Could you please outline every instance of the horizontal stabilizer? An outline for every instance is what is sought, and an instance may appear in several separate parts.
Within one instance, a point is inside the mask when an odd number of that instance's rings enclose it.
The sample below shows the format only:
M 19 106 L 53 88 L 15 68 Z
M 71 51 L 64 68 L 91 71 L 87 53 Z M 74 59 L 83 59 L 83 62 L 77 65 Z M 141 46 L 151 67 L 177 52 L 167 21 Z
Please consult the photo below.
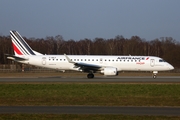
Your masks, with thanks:
M 7 59 L 18 61 L 21 61 L 28 60 L 28 58 L 26 58 L 18 56 L 8 54 L 4 54 L 7 56 Z

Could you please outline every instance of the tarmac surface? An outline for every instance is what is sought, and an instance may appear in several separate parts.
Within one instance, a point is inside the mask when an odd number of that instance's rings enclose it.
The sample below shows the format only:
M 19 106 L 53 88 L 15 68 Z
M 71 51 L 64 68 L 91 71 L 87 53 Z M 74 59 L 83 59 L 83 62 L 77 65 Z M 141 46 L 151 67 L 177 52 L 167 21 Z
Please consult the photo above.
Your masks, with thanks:
M 161 116 L 180 116 L 180 107 L 116 107 L 98 106 L 0 106 L 0 114 L 6 114 L 6 113 L 10 114 L 15 113 L 22 114 L 20 113 L 33 114 L 113 114 L 132 115 L 142 115 Z
M 151 115 L 160 116 L 158 115 L 165 116 L 180 116 L 180 107 L 139 107 L 129 106 L 125 107 L 119 106 L 116 107 L 112 106 L 0 106 L 0 114 L 9 113 L 7 114 L 16 113 L 23 113 L 32 114 L 36 113 L 40 114 L 113 114 L 134 115 Z M 84 77 L 75 77 L 75 78 L 56 76 L 58 77 L 44 77 L 28 78 L 30 77 L 24 78 L 15 78 L 11 77 L 7 78 L 0 78 L 0 83 L 23 82 L 48 82 L 60 82 L 64 83 L 69 82 L 81 82 L 100 83 L 106 82 L 113 83 L 180 83 L 180 77 L 178 76 L 165 76 L 154 79 L 151 77 L 132 77 L 134 76 L 128 77 L 96 77 L 93 79 L 88 79 Z
M 90 82 L 94 83 L 99 82 L 117 82 L 123 83 L 123 82 L 127 83 L 125 82 L 140 83 L 138 82 L 149 83 L 151 82 L 156 83 L 180 83 L 180 76 L 159 76 L 158 78 L 154 79 L 153 78 L 149 76 L 150 77 L 139 77 L 135 76 L 125 77 L 107 77 L 106 76 L 96 77 L 92 79 L 89 79 L 85 77 L 73 77 L 75 78 L 69 77 L 65 77 L 57 76 L 55 77 L 23 77 L 25 78 L 19 77 L 5 77 L 7 78 L 0 77 L 0 82 L 78 82 Z

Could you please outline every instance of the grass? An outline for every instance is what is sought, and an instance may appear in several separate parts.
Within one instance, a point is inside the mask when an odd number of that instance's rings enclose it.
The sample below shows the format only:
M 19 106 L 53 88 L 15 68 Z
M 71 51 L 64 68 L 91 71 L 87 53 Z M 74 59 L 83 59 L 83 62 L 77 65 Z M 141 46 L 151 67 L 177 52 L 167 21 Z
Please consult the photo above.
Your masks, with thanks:
M 82 83 L 53 83 L 39 84 L 41 83 L 35 84 L 27 84 L 23 83 L 19 84 L 7 84 L 0 83 L 0 105 L 3 106 L 22 105 L 26 106 L 33 105 L 86 105 L 114 106 L 180 106 L 180 84 L 123 84 L 107 84 L 102 83 L 96 84 L 86 83 L 88 84 Z
M 180 106 L 180 84 L 139 84 L 141 83 L 135 84 L 113 84 L 102 83 L 94 84 L 90 83 L 84 84 L 86 83 L 54 83 L 16 83 L 18 84 L 11 83 L 0 83 L 0 105 L 3 106 L 24 105 L 22 106 L 31 105 L 88 105 L 92 105 L 115 106 Z M 48 119 L 55 120 L 63 120 L 67 119 L 76 120 L 97 120 L 95 119 L 102 120 L 107 120 L 111 119 L 116 120 L 123 119 L 132 120 L 150 120 L 154 119 L 159 120 L 179 120 L 180 118 L 179 116 L 151 116 L 143 115 L 145 116 L 122 115 L 108 115 L 74 114 L 0 114 L 0 120 L 4 120 L 8 119 L 15 120 L 50 120 Z
M 122 115 L 82 115 L 66 114 L 59 114 L 61 115 L 57 114 L 10 114 L 12 115 L 8 114 L 1 114 L 0 116 L 0 120 L 8 120 L 6 119 L 15 120 L 122 120 L 120 119 L 125 120 L 123 119 L 130 120 L 155 120 L 153 119 L 160 120 L 179 120 L 180 118 L 180 117 L 170 116 L 138 116 Z

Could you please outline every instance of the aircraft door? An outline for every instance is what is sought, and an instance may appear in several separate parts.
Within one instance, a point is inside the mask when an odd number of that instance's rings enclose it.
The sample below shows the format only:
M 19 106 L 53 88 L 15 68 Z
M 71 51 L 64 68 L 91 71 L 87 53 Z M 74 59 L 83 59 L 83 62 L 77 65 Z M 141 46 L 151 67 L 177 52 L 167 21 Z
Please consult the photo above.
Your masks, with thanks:
M 42 57 L 42 65 L 46 65 L 46 57 Z
M 154 59 L 150 59 L 150 66 L 153 67 L 154 67 L 155 63 L 155 60 Z

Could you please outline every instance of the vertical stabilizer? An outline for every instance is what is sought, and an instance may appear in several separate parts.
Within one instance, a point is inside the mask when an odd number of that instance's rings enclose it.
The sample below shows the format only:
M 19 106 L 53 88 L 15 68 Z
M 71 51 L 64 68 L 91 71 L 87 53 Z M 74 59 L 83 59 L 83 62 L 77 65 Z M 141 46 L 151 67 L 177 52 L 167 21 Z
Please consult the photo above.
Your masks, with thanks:
M 31 48 L 22 37 L 17 31 L 10 31 L 10 33 L 12 44 L 14 51 L 15 55 L 35 55 L 34 51 L 31 49 Z

